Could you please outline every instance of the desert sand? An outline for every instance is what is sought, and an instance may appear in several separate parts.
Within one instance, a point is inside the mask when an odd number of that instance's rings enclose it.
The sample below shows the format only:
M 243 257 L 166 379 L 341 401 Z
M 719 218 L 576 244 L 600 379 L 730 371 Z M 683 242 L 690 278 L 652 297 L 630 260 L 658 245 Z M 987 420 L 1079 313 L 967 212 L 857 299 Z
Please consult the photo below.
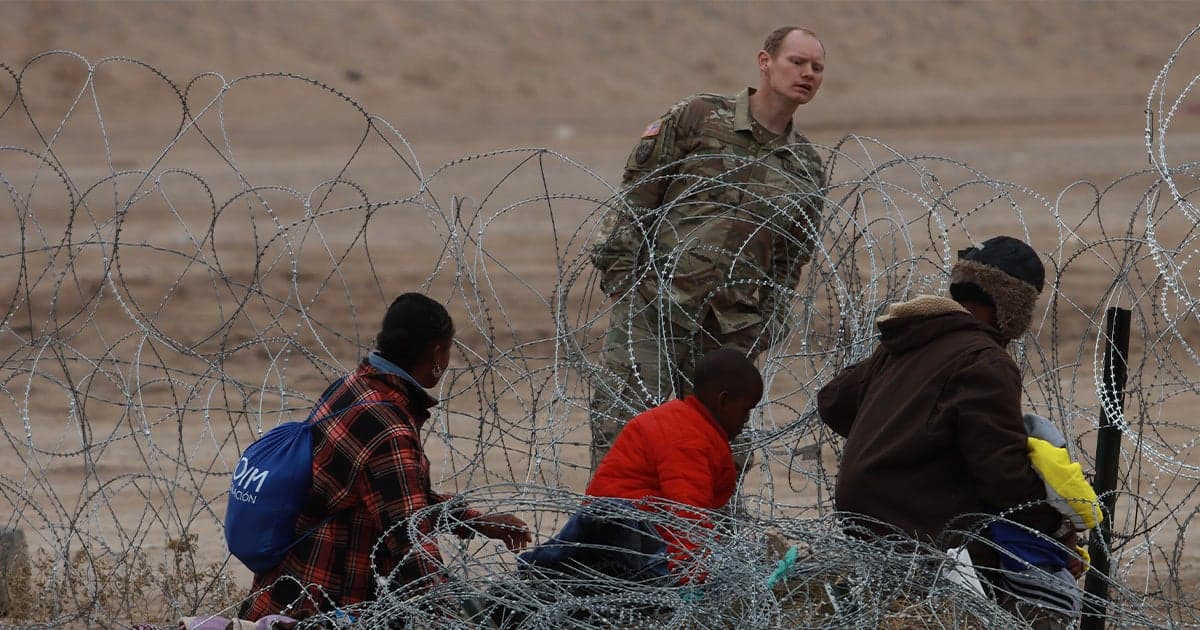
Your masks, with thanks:
M 1093 359 L 1100 311 L 1138 292 L 1110 288 L 1116 265 L 1154 275 L 1155 261 L 1089 253 L 1073 260 L 1063 250 L 1113 234 L 1145 213 L 1139 205 L 1154 176 L 1139 174 L 1106 193 L 1097 210 L 1093 191 L 1147 168 L 1147 94 L 1177 45 L 1200 20 L 1193 3 L 1038 2 L 456 2 L 308 2 L 10 2 L 0 10 L 0 145 L 43 153 L 52 136 L 53 160 L 7 150 L 0 154 L 0 176 L 12 185 L 0 219 L 0 294 L 12 299 L 0 326 L 0 418 L 7 440 L 0 448 L 0 526 L 26 528 L 33 548 L 146 555 L 151 561 L 178 558 L 178 541 L 195 535 L 194 562 L 226 562 L 219 525 L 231 462 L 257 431 L 297 414 L 368 347 L 387 298 L 427 282 L 462 322 L 456 370 L 438 394 L 450 401 L 429 438 L 436 481 L 450 491 L 510 480 L 582 492 L 587 387 L 570 368 L 545 376 L 555 357 L 554 291 L 572 278 L 566 298 L 583 354 L 594 353 L 605 315 L 578 254 L 641 129 L 681 98 L 695 92 L 734 93 L 756 80 L 753 57 L 770 28 L 795 22 L 816 30 L 828 52 L 825 86 L 794 122 L 826 152 L 848 133 L 862 137 L 843 148 L 847 157 L 943 156 L 1018 188 L 1019 213 L 988 205 L 950 230 L 951 238 L 1026 230 L 1036 247 L 1064 265 L 1058 294 L 1068 303 L 1037 331 L 1035 372 L 1061 360 L 1062 389 L 1029 383 L 1031 401 L 1070 400 L 1074 409 L 1096 410 Z M 1133 356 L 1158 370 L 1131 407 L 1163 424 L 1147 443 L 1163 455 L 1128 454 L 1129 502 L 1142 495 L 1156 510 L 1185 517 L 1195 508 L 1194 425 L 1188 417 L 1200 368 L 1185 343 L 1199 334 L 1194 309 L 1185 300 L 1141 308 L 1174 322 L 1179 341 L 1135 338 Z M 805 516 L 826 512 L 831 449 L 820 462 L 798 464 L 789 452 L 828 437 L 809 426 L 798 443 L 768 445 L 777 489 L 752 492 L 765 512 Z M 1167 563 L 1182 581 L 1154 582 L 1190 609 L 1197 553 L 1183 521 L 1145 535 L 1179 554 Z M 790 421 L 833 364 L 778 372 L 776 410 L 758 421 L 763 432 Z M 1200 157 L 1200 101 L 1184 99 L 1172 119 L 1168 161 L 1179 166 Z M 1090 464 L 1097 414 L 1068 417 L 1077 448 Z M 1200 70 L 1194 50 L 1172 66 L 1171 98 Z M 1163 213 L 1162 229 L 1190 245 L 1191 215 Z M 95 237 L 69 261 L 52 253 L 71 234 Z M 1143 578 L 1165 564 L 1134 555 L 1122 571 Z M 928 181 L 896 168 L 883 178 L 915 191 Z M 562 515 L 524 512 L 543 535 L 554 531 Z M 454 160 L 522 146 L 553 151 L 515 151 L 459 163 Z M 870 170 L 843 160 L 842 182 Z M 113 260 L 102 243 L 113 238 L 129 245 Z M 800 465 L 813 477 L 793 485 L 787 467 Z M 181 100 L 200 113 L 194 128 L 181 116 Z M 973 188 L 954 199 L 963 211 L 981 194 Z M 240 586 L 249 576 L 235 561 L 225 567 Z M 327 185 L 335 177 L 355 181 L 362 192 Z M 210 102 L 223 82 L 235 82 L 220 103 Z M 395 201 L 368 213 L 362 202 Z M 312 219 L 314 209 L 350 208 Z

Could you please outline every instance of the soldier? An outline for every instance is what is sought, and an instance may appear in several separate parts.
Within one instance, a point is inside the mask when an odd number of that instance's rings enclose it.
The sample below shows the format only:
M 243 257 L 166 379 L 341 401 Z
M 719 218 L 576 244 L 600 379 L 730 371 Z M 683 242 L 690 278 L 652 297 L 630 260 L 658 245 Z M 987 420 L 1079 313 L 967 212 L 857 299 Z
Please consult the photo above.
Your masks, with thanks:
M 821 87 L 825 55 L 823 45 L 809 29 L 791 26 L 773 30 L 756 56 L 760 75 L 757 89 L 747 88 L 734 98 L 706 93 L 689 97 L 648 125 L 625 165 L 623 202 L 603 219 L 590 259 L 600 273 L 601 290 L 615 301 L 605 339 L 591 409 L 593 471 L 629 418 L 670 398 L 690 393 L 695 360 L 709 350 L 722 346 L 738 348 L 753 361 L 771 339 L 781 339 L 786 306 L 814 247 L 823 201 L 822 162 L 808 140 L 794 129 L 791 118 L 798 107 L 809 102 Z

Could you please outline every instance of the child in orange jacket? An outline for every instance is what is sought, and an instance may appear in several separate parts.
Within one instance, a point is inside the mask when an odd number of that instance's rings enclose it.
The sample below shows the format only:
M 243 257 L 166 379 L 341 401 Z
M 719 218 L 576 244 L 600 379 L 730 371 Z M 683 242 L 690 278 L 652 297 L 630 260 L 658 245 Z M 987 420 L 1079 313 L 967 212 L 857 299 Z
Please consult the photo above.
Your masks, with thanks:
M 700 527 L 709 527 L 701 510 L 715 510 L 725 506 L 735 491 L 737 479 L 730 442 L 739 434 L 763 395 L 763 381 L 756 367 L 742 352 L 727 347 L 709 352 L 699 359 L 693 377 L 694 396 L 673 400 L 635 416 L 619 434 L 612 447 L 600 463 L 586 491 L 589 496 L 622 500 L 644 512 L 673 514 Z M 628 546 L 605 532 L 602 524 L 613 519 L 610 501 L 603 501 L 608 517 L 586 507 L 544 548 L 523 554 L 522 560 L 544 567 L 570 560 L 586 565 L 598 562 L 575 552 L 581 544 L 624 548 Z M 672 570 L 685 580 L 697 578 L 690 566 L 698 544 L 687 533 L 692 527 L 671 527 L 656 521 L 650 530 L 663 538 Z M 613 554 L 641 555 L 617 550 Z

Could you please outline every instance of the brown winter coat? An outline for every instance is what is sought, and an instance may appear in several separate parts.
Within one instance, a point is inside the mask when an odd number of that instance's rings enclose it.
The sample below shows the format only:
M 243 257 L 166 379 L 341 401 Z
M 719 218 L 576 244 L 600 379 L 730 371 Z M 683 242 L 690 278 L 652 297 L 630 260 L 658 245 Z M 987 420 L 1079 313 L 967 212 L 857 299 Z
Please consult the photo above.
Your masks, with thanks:
M 961 535 L 945 534 L 946 529 L 972 529 L 971 515 L 994 512 L 1052 535 L 1062 520 L 1057 511 L 1045 503 L 1045 487 L 1031 465 L 1027 452 L 1027 436 L 1021 419 L 1021 374 L 999 340 L 999 333 L 948 298 L 925 296 L 893 305 L 877 320 L 881 344 L 869 358 L 842 371 L 818 393 L 818 411 L 823 421 L 846 440 L 836 488 L 836 505 L 840 511 L 861 514 L 893 525 L 913 537 L 947 549 L 963 543 Z M 876 533 L 890 533 L 885 528 L 875 527 Z M 1033 501 L 1033 507 L 1012 511 Z

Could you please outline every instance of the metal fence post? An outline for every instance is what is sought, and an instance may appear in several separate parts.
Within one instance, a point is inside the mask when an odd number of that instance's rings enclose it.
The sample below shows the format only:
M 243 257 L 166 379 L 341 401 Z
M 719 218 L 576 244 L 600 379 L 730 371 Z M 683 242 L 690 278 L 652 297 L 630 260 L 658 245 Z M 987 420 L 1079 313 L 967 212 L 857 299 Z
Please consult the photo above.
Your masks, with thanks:
M 1110 554 L 1122 430 L 1115 425 L 1115 416 L 1124 410 L 1124 389 L 1126 384 L 1131 312 L 1125 308 L 1111 307 L 1106 310 L 1103 387 L 1101 393 L 1102 415 L 1097 437 L 1094 488 L 1099 498 L 1104 519 L 1090 539 L 1089 546 L 1091 565 L 1085 579 L 1085 590 L 1089 597 L 1084 602 L 1081 630 L 1103 630 L 1105 621 L 1108 592 L 1108 578 L 1111 567 Z

